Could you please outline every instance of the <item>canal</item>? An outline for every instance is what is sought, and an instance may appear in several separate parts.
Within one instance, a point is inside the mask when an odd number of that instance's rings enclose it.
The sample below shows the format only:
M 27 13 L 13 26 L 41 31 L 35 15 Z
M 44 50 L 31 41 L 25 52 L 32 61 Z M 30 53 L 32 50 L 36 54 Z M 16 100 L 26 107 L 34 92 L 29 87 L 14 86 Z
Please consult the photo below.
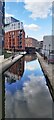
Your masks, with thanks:
M 37 58 L 36 55 L 36 54 L 32 55 L 27 55 L 23 57 L 13 65 L 6 71 L 5 72 L 3 75 L 5 77 L 3 77 L 5 81 L 5 118 L 52 118 L 52 98 L 49 91 L 46 81 L 46 80 L 43 73 Z

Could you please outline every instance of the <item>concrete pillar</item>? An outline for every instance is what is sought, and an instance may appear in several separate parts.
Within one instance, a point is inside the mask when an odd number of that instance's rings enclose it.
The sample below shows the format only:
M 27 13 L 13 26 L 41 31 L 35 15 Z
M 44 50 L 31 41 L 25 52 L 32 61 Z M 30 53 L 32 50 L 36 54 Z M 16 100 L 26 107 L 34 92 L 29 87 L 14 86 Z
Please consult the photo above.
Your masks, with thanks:
M 4 55 L 0 55 L 0 63 L 2 63 L 4 59 Z
M 0 120 L 2 119 L 2 75 L 0 75 Z

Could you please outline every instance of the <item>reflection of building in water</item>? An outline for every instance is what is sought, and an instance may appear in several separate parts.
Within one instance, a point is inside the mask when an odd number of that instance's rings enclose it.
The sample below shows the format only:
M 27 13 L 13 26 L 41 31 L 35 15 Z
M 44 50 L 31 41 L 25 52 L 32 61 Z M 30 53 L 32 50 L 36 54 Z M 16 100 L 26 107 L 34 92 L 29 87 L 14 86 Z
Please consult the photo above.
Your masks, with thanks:
M 22 77 L 24 70 L 24 58 L 21 58 L 18 62 L 13 65 L 8 71 L 14 74 L 17 74 L 18 78 Z
M 12 66 L 8 69 L 9 70 L 5 72 L 5 74 L 9 80 L 7 81 L 11 80 L 12 81 L 13 80 L 17 80 L 18 78 L 18 80 L 22 77 L 24 70 L 24 57 L 22 58 Z
M 6 81 L 10 84 L 16 82 L 16 77 L 13 75 L 7 76 L 9 75 L 5 76 L 5 83 Z M 7 72 L 7 74 L 8 74 L 8 73 Z
M 36 59 L 37 58 L 36 54 L 32 54 L 34 55 L 26 55 L 25 57 L 25 61 L 28 62 Z M 28 56 L 29 56 L 29 57 L 28 58 Z

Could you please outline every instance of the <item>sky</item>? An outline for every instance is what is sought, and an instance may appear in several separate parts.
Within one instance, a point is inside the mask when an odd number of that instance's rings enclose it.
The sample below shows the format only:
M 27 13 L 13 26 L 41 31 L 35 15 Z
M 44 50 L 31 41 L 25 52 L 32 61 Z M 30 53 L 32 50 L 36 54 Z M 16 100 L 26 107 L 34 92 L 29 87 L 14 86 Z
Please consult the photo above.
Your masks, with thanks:
M 25 33 L 26 38 L 28 34 L 29 37 L 32 37 L 38 40 L 39 41 L 43 40 L 43 36 L 47 35 L 51 35 L 52 33 L 52 0 L 48 0 L 48 3 L 47 0 L 38 0 L 38 3 L 37 0 L 32 0 L 34 1 L 30 0 L 6 0 L 5 7 L 5 17 L 11 16 L 21 21 L 22 22 L 23 22 Z

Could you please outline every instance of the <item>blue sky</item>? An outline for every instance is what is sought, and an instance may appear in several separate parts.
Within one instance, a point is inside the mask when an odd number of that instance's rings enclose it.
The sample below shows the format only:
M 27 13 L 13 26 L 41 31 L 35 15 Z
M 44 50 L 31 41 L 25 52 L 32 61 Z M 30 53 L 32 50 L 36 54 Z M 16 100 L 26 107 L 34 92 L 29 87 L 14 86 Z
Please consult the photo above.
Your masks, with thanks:
M 32 37 L 40 41 L 41 40 L 43 40 L 43 36 L 46 35 L 51 35 L 52 33 L 52 5 L 51 1 L 47 2 L 28 2 L 28 0 L 24 0 L 24 2 L 20 1 L 19 3 L 19 0 L 15 0 L 14 2 L 10 2 L 9 0 L 9 2 L 7 1 L 5 5 L 5 15 L 6 17 L 11 16 L 12 16 L 23 22 L 24 26 L 24 28 L 26 36 L 29 35 L 27 36 Z

